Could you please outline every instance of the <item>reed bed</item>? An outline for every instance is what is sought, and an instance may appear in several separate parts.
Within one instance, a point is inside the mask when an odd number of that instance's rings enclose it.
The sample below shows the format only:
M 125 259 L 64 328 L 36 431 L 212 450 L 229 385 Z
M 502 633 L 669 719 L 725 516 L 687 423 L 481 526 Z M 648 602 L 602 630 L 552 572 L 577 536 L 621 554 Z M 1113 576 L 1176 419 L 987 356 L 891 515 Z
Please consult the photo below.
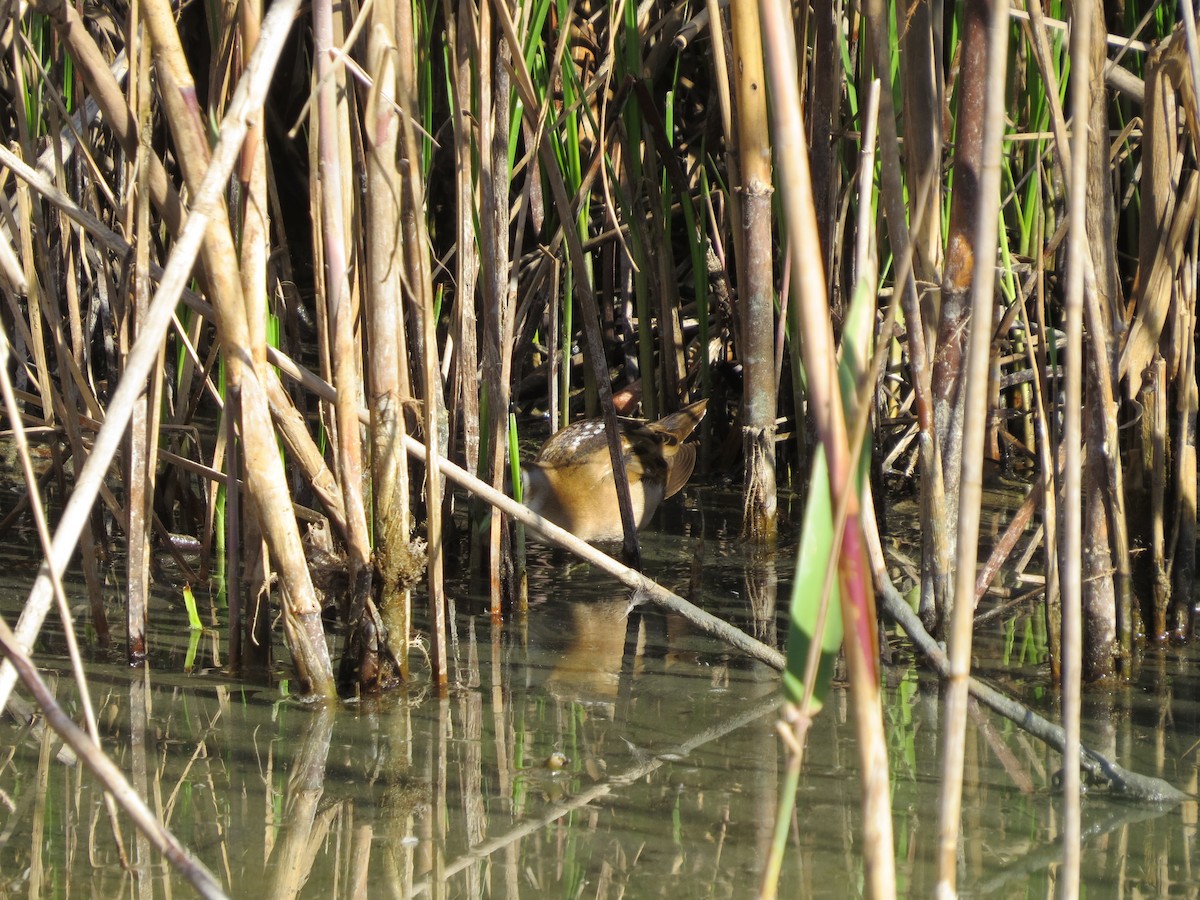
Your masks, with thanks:
M 1196 524 L 1197 50 L 1191 6 L 1075 4 L 955 5 L 814 3 L 434 2 L 167 4 L 159 0 L 83 7 L 37 0 L 4 20 L 1 105 L 12 142 L 0 150 L 0 315 L 6 426 L 27 490 L 16 511 L 34 509 L 46 560 L 21 619 L 0 644 L 14 661 L 31 646 L 73 557 L 85 576 L 95 640 L 109 642 L 103 572 L 121 566 L 128 659 L 138 662 L 154 635 L 146 610 L 155 554 L 172 553 L 191 584 L 179 588 L 228 625 L 231 669 L 249 673 L 267 666 L 276 608 L 300 692 L 323 697 L 378 691 L 409 680 L 417 660 L 442 687 L 449 674 L 444 570 L 453 530 L 466 528 L 497 622 L 522 610 L 510 517 L 489 514 L 512 471 L 513 423 L 604 416 L 620 485 L 617 415 L 659 416 L 707 396 L 700 468 L 742 473 L 745 538 L 773 548 L 782 527 L 801 533 L 786 668 L 794 772 L 839 644 L 848 660 L 861 758 L 869 894 L 894 892 L 874 593 L 893 591 L 879 552 L 887 497 L 915 471 L 925 531 L 914 581 L 921 626 L 948 644 L 942 889 L 953 892 L 963 727 L 975 609 L 1029 526 L 1037 530 L 1014 569 L 1036 556 L 1053 683 L 1065 692 L 1068 759 L 1077 752 L 1079 686 L 1128 675 L 1142 642 L 1192 638 Z M 1027 496 L 981 573 L 975 559 L 985 464 L 1027 483 Z M 808 495 L 804 523 L 779 522 L 779 490 Z M 638 568 L 637 534 L 624 508 L 626 562 Z M 0 707 L 18 678 L 7 663 L 0 673 Z M 1067 861 L 1078 838 L 1077 811 L 1067 815 Z M 1066 765 L 1065 791 L 1077 796 L 1078 765 Z

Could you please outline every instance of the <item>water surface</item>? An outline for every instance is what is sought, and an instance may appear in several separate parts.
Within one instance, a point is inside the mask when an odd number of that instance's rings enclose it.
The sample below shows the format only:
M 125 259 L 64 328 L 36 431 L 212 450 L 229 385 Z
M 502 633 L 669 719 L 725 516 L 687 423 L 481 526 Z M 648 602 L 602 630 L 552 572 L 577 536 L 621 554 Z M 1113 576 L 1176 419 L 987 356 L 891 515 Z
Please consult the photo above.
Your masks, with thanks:
M 464 580 L 456 584 L 451 688 L 442 698 L 425 681 L 383 698 L 318 710 L 287 696 L 285 666 L 270 683 L 244 683 L 224 673 L 224 632 L 206 629 L 191 654 L 182 607 L 164 580 L 151 611 L 149 666 L 131 671 L 118 655 L 88 645 L 88 677 L 105 748 L 171 828 L 237 897 L 746 897 L 755 893 L 773 823 L 785 758 L 775 731 L 779 702 L 776 675 L 652 608 L 635 607 L 619 585 L 559 553 L 531 548 L 529 619 L 495 626 Z M 172 896 L 188 888 L 118 815 L 125 865 L 101 793 L 82 767 L 61 764 L 53 738 L 7 720 L 0 722 L 0 897 Z M 966 896 L 1045 896 L 1055 889 L 1060 806 L 1050 787 L 1058 756 L 986 710 L 971 708 L 958 883 Z M 735 510 L 700 512 L 695 492 L 644 545 L 646 569 L 664 583 L 767 641 L 780 642 L 792 561 L 786 549 L 774 561 L 750 554 L 736 542 Z M 845 691 L 840 683 L 812 728 L 779 896 L 854 896 L 861 893 L 857 758 Z M 1200 741 L 1200 691 L 1192 652 L 1167 648 L 1142 661 L 1136 683 L 1088 696 L 1084 737 L 1123 764 L 1195 792 Z M 937 685 L 894 637 L 885 690 L 898 877 L 903 894 L 927 897 L 934 887 L 939 745 Z M 1084 799 L 1084 887 L 1093 896 L 1200 895 L 1195 803 L 1167 810 L 1130 806 L 1093 791 Z M 976 667 L 993 682 L 1054 717 L 1035 608 L 1017 603 L 982 627 Z M 49 626 L 36 655 L 62 702 L 78 720 L 79 705 L 58 625 Z M 35 568 L 20 556 L 4 566 L 0 612 L 14 620 Z

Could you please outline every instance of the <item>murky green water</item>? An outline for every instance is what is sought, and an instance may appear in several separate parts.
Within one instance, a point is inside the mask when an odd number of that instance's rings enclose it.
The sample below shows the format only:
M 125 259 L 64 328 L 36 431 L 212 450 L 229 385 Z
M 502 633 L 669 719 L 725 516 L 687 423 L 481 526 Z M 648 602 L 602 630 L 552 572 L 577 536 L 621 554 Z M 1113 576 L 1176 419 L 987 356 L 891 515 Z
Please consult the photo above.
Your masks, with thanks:
M 746 897 L 755 893 L 776 808 L 784 756 L 774 730 L 778 701 L 774 674 L 652 609 L 634 609 L 611 581 L 552 552 L 534 551 L 529 622 L 493 626 L 478 600 L 457 585 L 452 687 L 441 699 L 425 683 L 375 702 L 317 711 L 287 698 L 279 685 L 245 685 L 222 674 L 224 635 L 205 631 L 189 672 L 185 620 L 165 589 L 152 610 L 150 667 L 136 672 L 92 647 L 88 674 L 106 749 L 170 827 L 237 897 Z M 86 771 L 54 761 L 57 743 L 7 719 L 0 723 L 0 897 L 186 896 L 188 888 L 119 816 L 124 865 L 101 794 Z M 974 708 L 969 723 L 959 884 L 966 896 L 1046 896 L 1055 890 L 1059 805 L 1048 786 L 1058 758 L 1003 720 Z M 853 896 L 860 893 L 861 873 L 855 742 L 844 692 L 838 691 L 812 728 L 780 897 Z M 1138 683 L 1089 698 L 1084 735 L 1126 765 L 1195 792 L 1200 741 L 1200 691 L 1193 654 L 1168 650 L 1143 663 Z M 646 571 L 764 639 L 775 640 L 792 564 L 785 551 L 776 563 L 750 557 L 737 545 L 735 516 L 689 511 L 666 526 L 683 537 L 645 537 Z M 1164 811 L 1135 807 L 1092 793 L 1084 800 L 1084 874 L 1087 896 L 1192 896 L 1200 893 L 1195 803 Z M 927 897 L 934 884 L 939 739 L 937 685 L 910 663 L 899 641 L 886 692 L 897 866 L 903 893 Z M 985 627 L 977 652 L 979 669 L 1010 691 L 1053 715 L 1053 696 L 1044 690 L 1033 611 L 1019 605 Z M 79 705 L 57 629 L 49 629 L 37 655 L 63 704 L 77 717 Z M 33 574 L 32 563 L 8 562 L 0 609 L 11 622 Z

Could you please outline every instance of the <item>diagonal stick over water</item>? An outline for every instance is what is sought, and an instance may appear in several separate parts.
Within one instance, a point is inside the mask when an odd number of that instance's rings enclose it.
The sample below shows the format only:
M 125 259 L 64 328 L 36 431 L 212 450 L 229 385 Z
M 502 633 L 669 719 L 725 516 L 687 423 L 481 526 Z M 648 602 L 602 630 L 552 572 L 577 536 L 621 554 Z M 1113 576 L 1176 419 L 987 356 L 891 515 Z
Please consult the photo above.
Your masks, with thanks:
M 679 614 L 700 630 L 725 642 L 751 657 L 777 670 L 784 669 L 785 659 L 780 652 L 691 603 L 544 518 L 477 478 L 448 459 L 438 456 L 435 462 L 444 476 L 479 497 L 511 518 L 538 532 L 544 537 L 611 575 L 634 592 L 634 600 L 647 600 Z M 268 362 L 327 402 L 335 399 L 336 391 L 331 385 L 275 348 L 268 347 Z M 425 445 L 405 433 L 404 444 L 409 454 L 424 462 L 428 462 Z M 360 422 L 369 422 L 368 410 L 359 409 Z
M 81 469 L 54 536 L 49 557 L 42 564 L 15 630 L 18 645 L 28 653 L 50 608 L 53 597 L 51 572 L 63 576 L 110 464 L 122 442 L 136 398 L 142 392 L 185 285 L 192 272 L 212 211 L 219 202 L 239 155 L 251 118 L 260 115 L 278 58 L 300 5 L 300 0 L 276 0 L 263 19 L 261 35 L 231 101 L 205 179 L 172 252 L 162 280 L 142 324 L 141 333 L 127 359 L 124 373 L 87 460 Z M 18 675 L 7 660 L 0 667 L 0 711 L 4 708 Z

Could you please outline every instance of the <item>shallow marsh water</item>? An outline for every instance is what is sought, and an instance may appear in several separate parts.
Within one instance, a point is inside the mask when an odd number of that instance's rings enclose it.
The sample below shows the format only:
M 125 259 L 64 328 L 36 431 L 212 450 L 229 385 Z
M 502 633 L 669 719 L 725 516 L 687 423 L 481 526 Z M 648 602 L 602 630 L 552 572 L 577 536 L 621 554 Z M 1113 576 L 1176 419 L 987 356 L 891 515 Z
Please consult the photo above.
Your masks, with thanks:
M 88 647 L 90 686 L 107 750 L 172 829 L 237 897 L 746 897 L 756 893 L 785 760 L 774 731 L 779 701 L 775 675 L 651 608 L 630 609 L 627 596 L 609 580 L 553 551 L 532 547 L 529 619 L 496 626 L 464 583 L 457 583 L 451 688 L 441 700 L 426 683 L 378 700 L 318 710 L 289 699 L 280 683 L 250 685 L 223 674 L 224 634 L 205 630 L 190 664 L 186 619 L 165 585 L 151 609 L 149 666 L 132 672 L 113 654 Z M 120 818 L 131 870 L 122 866 L 102 797 L 90 775 L 56 761 L 57 743 L 7 719 L 0 722 L 0 896 L 59 897 L 171 896 L 188 889 Z M 965 896 L 1048 896 L 1055 890 L 1059 805 L 1050 787 L 1058 756 L 986 710 L 973 708 L 969 724 L 959 882 Z M 664 583 L 766 640 L 781 640 L 793 557 L 785 548 L 773 562 L 752 556 L 736 543 L 736 512 L 689 491 L 686 508 L 667 510 L 666 532 L 644 536 L 645 569 Z M 780 897 L 855 896 L 861 892 L 857 763 L 845 692 L 839 687 L 812 727 Z M 1135 683 L 1087 697 L 1084 737 L 1128 766 L 1196 792 L 1200 686 L 1194 650 L 1169 648 L 1143 659 Z M 894 639 L 895 656 L 885 675 L 897 867 L 902 894 L 927 897 L 934 887 L 939 735 L 937 686 Z M 1120 803 L 1093 791 L 1084 800 L 1086 896 L 1200 896 L 1195 803 L 1163 811 Z M 984 627 L 977 644 L 976 671 L 1053 717 L 1057 714 L 1041 660 L 1038 620 L 1031 606 L 1016 606 Z M 63 655 L 61 627 L 48 628 L 36 655 L 66 708 L 77 715 L 79 703 Z M 26 557 L 1 562 L 0 613 L 13 620 L 36 568 Z

